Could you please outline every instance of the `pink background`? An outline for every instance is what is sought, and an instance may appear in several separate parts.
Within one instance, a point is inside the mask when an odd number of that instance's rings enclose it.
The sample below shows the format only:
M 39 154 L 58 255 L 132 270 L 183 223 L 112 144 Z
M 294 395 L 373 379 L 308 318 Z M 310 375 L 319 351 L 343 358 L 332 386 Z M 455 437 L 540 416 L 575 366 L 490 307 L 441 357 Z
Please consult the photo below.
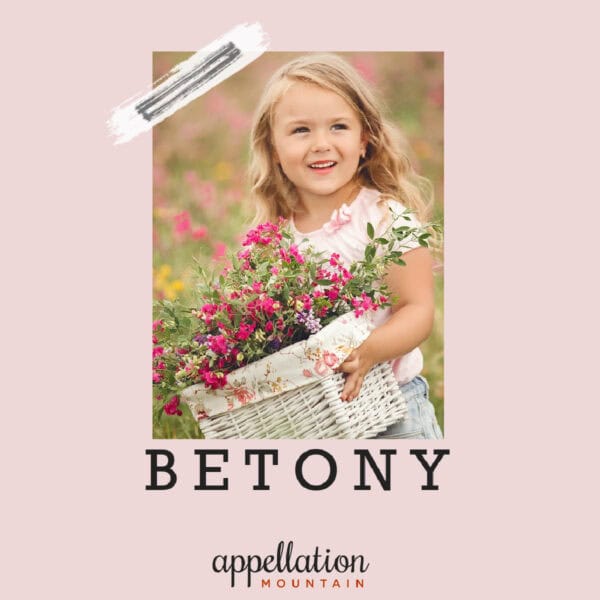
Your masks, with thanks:
M 9 152 L 5 157 L 3 331 L 10 362 L 5 363 L 3 561 L 7 598 L 196 598 L 230 591 L 225 576 L 210 573 L 209 563 L 214 553 L 271 553 L 279 540 L 294 540 L 299 551 L 325 545 L 337 552 L 362 552 L 371 563 L 362 597 L 477 598 L 591 598 L 597 539 L 597 470 L 592 467 L 598 411 L 595 370 L 598 299 L 594 289 L 592 230 L 599 209 L 593 205 L 598 136 L 595 16 L 584 1 L 558 6 L 540 2 L 427 2 L 387 5 L 373 0 L 352 11 L 343 2 L 256 3 L 249 7 L 172 3 L 168 10 L 146 3 L 105 2 L 95 7 L 57 2 L 38 9 L 12 9 L 6 53 L 4 138 Z M 446 52 L 446 312 L 446 439 L 439 443 L 213 443 L 151 440 L 148 369 L 151 280 L 151 136 L 147 134 L 123 146 L 112 147 L 105 124 L 111 108 L 150 84 L 152 50 L 198 49 L 238 23 L 259 21 L 272 38 L 271 50 L 433 50 Z M 392 492 L 353 492 L 357 477 L 352 448 L 396 446 Z M 308 492 L 295 483 L 293 464 L 300 452 L 313 446 L 330 450 L 339 460 L 338 481 L 326 492 Z M 193 492 L 196 474 L 193 449 L 204 446 L 230 448 L 230 492 Z M 180 482 L 171 492 L 146 492 L 149 468 L 145 448 L 169 448 L 175 451 Z M 281 465 L 271 473 L 272 492 L 251 492 L 255 471 L 242 466 L 244 447 L 279 447 Z M 438 469 L 439 492 L 422 492 L 423 470 L 408 453 L 410 447 L 451 448 Z M 274 592 L 238 588 L 231 592 L 251 597 Z M 280 595 L 310 593 L 285 589 Z

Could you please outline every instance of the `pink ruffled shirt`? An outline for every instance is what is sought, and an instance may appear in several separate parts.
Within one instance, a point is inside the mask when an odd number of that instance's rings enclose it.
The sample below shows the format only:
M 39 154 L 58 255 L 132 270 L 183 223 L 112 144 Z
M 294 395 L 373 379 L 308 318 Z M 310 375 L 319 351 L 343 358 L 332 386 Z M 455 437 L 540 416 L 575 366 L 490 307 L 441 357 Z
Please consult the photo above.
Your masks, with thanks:
M 296 243 L 300 244 L 305 239 L 318 250 L 329 254 L 338 253 L 345 266 L 364 257 L 364 249 L 369 241 L 366 230 L 368 222 L 372 223 L 377 231 L 383 220 L 385 208 L 378 201 L 380 195 L 378 191 L 363 187 L 351 205 L 344 205 L 333 213 L 329 222 L 319 229 L 308 233 L 298 232 L 292 217 L 290 222 Z M 401 385 L 408 382 L 421 372 L 423 365 L 423 355 L 418 347 L 407 354 L 392 361 L 392 369 L 396 378 Z M 376 326 L 381 325 L 391 317 L 391 307 L 379 310 L 374 320 Z M 385 202 L 397 215 L 407 210 L 398 202 L 389 200 Z M 419 226 L 418 221 L 411 216 L 410 225 Z M 409 249 L 418 247 L 418 242 L 406 244 Z

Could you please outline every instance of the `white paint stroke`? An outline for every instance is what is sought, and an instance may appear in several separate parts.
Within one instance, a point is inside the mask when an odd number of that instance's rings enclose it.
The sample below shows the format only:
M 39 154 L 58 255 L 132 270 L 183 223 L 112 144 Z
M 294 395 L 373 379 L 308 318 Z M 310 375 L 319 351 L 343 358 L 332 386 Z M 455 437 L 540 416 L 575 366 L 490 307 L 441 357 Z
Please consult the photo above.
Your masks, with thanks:
M 148 92 L 138 94 L 113 109 L 108 125 L 111 135 L 116 137 L 115 144 L 125 143 L 141 133 L 149 130 L 187 104 L 243 68 L 260 56 L 268 48 L 268 37 L 258 22 L 250 25 L 242 24 L 237 26 L 171 69 L 169 73 L 158 80 Z M 227 65 L 211 78 L 203 80 L 212 67 L 220 69 L 219 65 Z M 143 110 L 150 105 L 153 110 Z M 193 86 L 194 80 L 199 84 Z

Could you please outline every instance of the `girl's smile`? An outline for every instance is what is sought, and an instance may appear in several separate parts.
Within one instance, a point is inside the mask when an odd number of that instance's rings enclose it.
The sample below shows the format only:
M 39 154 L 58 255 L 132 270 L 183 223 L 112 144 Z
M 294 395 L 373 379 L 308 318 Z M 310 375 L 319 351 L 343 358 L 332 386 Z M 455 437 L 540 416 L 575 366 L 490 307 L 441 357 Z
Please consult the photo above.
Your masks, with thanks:
M 309 165 L 310 168 L 317 171 L 318 174 L 321 175 L 332 172 L 333 168 L 337 163 L 334 161 L 317 161 Z
M 366 142 L 363 138 L 361 123 L 358 116 L 352 108 L 339 94 L 310 83 L 294 82 L 276 105 L 272 127 L 275 158 L 288 178 L 295 186 L 304 206 L 308 211 L 317 201 L 320 208 L 335 208 L 348 199 L 347 195 L 355 185 L 354 179 L 361 155 L 365 150 Z

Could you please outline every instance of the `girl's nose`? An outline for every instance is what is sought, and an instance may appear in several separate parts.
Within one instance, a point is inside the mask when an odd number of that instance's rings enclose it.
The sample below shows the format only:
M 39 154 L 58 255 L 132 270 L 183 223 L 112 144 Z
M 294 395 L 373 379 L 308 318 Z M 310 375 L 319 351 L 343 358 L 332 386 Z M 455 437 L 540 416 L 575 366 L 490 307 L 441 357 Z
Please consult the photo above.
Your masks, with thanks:
M 316 152 L 322 152 L 330 149 L 330 145 L 327 135 L 324 133 L 316 133 L 314 140 L 312 150 Z

